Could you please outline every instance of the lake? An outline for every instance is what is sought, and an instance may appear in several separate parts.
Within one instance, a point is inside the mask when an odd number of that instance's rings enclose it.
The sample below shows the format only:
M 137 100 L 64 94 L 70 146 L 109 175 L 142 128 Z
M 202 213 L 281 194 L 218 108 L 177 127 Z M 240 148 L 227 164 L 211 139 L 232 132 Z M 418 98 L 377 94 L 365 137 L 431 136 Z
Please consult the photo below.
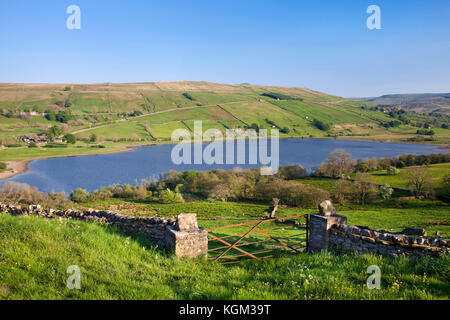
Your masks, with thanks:
M 114 184 L 134 184 L 144 178 L 155 178 L 171 169 L 182 171 L 190 170 L 207 171 L 219 168 L 223 169 L 261 167 L 257 164 L 253 165 L 208 165 L 204 164 L 196 165 L 190 165 L 186 164 L 176 165 L 171 161 L 171 152 L 174 145 L 141 146 L 132 151 L 121 153 L 35 160 L 29 164 L 29 171 L 6 180 L 26 183 L 44 192 L 64 192 L 69 193 L 78 187 L 90 191 Z M 327 156 L 330 151 L 337 149 L 344 149 L 352 155 L 354 159 L 361 159 L 369 157 L 394 157 L 403 153 L 414 154 L 428 154 L 445 152 L 436 146 L 416 144 L 388 143 L 331 139 L 280 139 L 279 144 L 280 166 L 291 164 L 299 164 L 310 170 L 322 162 Z M 248 159 L 248 146 L 246 150 Z

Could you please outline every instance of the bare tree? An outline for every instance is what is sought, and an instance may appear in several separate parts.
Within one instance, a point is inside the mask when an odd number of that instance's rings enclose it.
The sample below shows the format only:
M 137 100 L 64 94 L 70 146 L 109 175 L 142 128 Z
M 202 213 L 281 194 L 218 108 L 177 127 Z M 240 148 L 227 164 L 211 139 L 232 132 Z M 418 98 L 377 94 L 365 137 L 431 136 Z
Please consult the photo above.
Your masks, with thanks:
M 415 166 L 411 167 L 407 170 L 408 180 L 407 186 L 412 188 L 412 191 L 415 197 L 417 198 L 424 195 L 429 191 L 431 187 L 429 179 L 429 171 L 428 167 L 422 166 Z
M 353 173 L 356 162 L 349 153 L 342 149 L 337 149 L 330 152 L 327 159 L 321 163 L 320 168 L 321 173 L 327 176 L 335 177 L 342 177 L 343 175 Z
M 370 174 L 358 172 L 355 177 L 355 180 L 353 184 L 353 194 L 357 203 L 364 204 L 373 199 L 379 194 L 379 190 L 374 178 Z

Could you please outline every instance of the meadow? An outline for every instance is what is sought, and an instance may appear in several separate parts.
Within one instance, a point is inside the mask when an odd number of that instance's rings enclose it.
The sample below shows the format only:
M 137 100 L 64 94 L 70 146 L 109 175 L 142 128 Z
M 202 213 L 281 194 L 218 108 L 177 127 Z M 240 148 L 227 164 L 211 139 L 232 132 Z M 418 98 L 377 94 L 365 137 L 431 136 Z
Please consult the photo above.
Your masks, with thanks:
M 277 128 L 282 131 L 279 137 L 325 138 L 404 142 L 414 139 L 423 143 L 445 144 L 450 142 L 450 130 L 441 128 L 442 124 L 448 123 L 448 118 L 412 113 L 406 116 L 412 119 L 390 128 L 386 123 L 398 121 L 398 114 L 376 110 L 369 102 L 353 101 L 303 88 L 262 86 L 244 84 L 232 85 L 202 82 L 162 82 L 157 83 L 100 84 L 86 85 L 18 84 L 8 83 L 0 84 L 0 139 L 3 146 L 1 160 L 10 161 L 65 155 L 91 154 L 92 150 L 82 142 L 63 150 L 48 150 L 39 146 L 30 150 L 7 147 L 17 144 L 20 136 L 44 133 L 52 126 L 59 126 L 67 133 L 72 133 L 81 141 L 87 141 L 94 135 L 105 148 L 97 149 L 96 153 L 114 152 L 126 145 L 161 143 L 169 142 L 173 131 L 180 128 L 192 131 L 194 120 L 202 120 L 204 129 L 215 128 L 223 132 L 228 129 L 256 126 L 261 129 Z M 416 135 L 417 128 L 426 124 L 436 133 L 433 137 Z M 313 121 L 320 121 L 326 124 L 326 128 L 319 129 Z M 57 115 L 64 115 L 60 121 L 49 116 L 50 111 Z
M 450 297 L 449 275 L 450 257 L 446 256 L 416 259 L 405 257 L 388 258 L 371 254 L 360 255 L 333 251 L 310 254 L 304 253 L 290 254 L 276 250 L 266 259 L 227 265 L 204 259 L 178 259 L 168 251 L 154 245 L 144 236 L 139 234 L 127 235 L 107 225 L 71 220 L 46 219 L 2 214 L 0 218 L 0 299 L 445 299 Z M 104 209 L 135 216 L 174 217 L 181 213 L 197 213 L 199 226 L 209 228 L 259 220 L 270 211 L 270 204 L 257 202 L 209 201 L 195 198 L 183 203 L 161 203 L 155 200 L 143 200 L 120 198 L 71 204 L 78 209 Z M 391 232 L 399 232 L 407 227 L 424 228 L 431 237 L 438 230 L 443 237 L 450 238 L 450 204 L 438 200 L 394 199 L 363 205 L 350 204 L 337 206 L 338 213 L 347 216 L 349 224 L 361 225 Z M 270 222 L 263 229 L 277 228 L 271 235 L 281 236 L 301 235 L 288 240 L 288 244 L 300 249 L 304 241 L 304 224 L 291 227 Z M 67 266 L 78 265 L 82 271 L 81 290 L 71 290 L 66 287 Z M 367 271 L 369 265 L 378 265 L 382 271 L 381 290 L 371 290 L 366 287 Z M 277 212 L 276 218 L 318 212 L 315 208 L 302 209 L 282 205 Z M 301 181 L 329 191 L 334 187 L 333 179 L 307 177 Z M 248 230 L 248 226 L 209 231 L 216 235 L 235 237 Z M 252 235 L 248 241 L 262 240 L 262 236 Z M 218 255 L 212 251 L 210 258 Z M 218 245 L 211 243 L 210 249 Z
M 392 175 L 387 174 L 386 170 L 380 171 L 374 171 L 370 173 L 378 184 L 388 184 L 394 187 L 404 189 L 409 189 L 408 184 L 408 168 L 401 168 L 398 174 Z M 442 163 L 440 164 L 434 164 L 429 166 L 429 181 L 433 186 L 438 187 L 440 182 L 444 176 L 450 172 L 450 163 Z
M 414 259 L 402 257 L 392 259 L 371 255 L 335 254 L 331 252 L 293 255 L 231 265 L 223 265 L 202 259 L 192 260 L 181 260 L 154 246 L 143 236 L 127 236 L 112 228 L 90 223 L 68 220 L 46 220 L 34 217 L 13 217 L 3 214 L 0 218 L 0 298 L 5 299 L 442 299 L 447 300 L 450 295 L 448 283 L 449 257 Z M 369 290 L 366 285 L 367 275 L 366 270 L 369 265 L 378 265 L 382 271 L 381 290 Z M 81 290 L 71 290 L 66 287 L 67 267 L 77 264 L 81 270 Z
M 392 259 L 370 254 L 358 255 L 333 251 L 312 254 L 282 255 L 269 259 L 225 266 L 205 259 L 190 260 L 178 259 L 169 252 L 154 245 L 141 235 L 127 235 L 109 226 L 87 222 L 0 215 L 0 299 L 446 299 L 450 298 L 449 257 L 414 259 L 402 256 Z M 230 128 L 282 129 L 281 137 L 348 139 L 407 142 L 418 136 L 417 129 L 429 125 L 435 132 L 434 136 L 420 136 L 422 143 L 450 143 L 450 131 L 440 126 L 449 119 L 431 115 L 407 114 L 408 119 L 398 124 L 399 114 L 377 109 L 368 102 L 352 101 L 303 88 L 260 86 L 246 84 L 230 85 L 201 82 L 148 83 L 81 85 L 57 85 L 23 84 L 0 84 L 0 161 L 15 161 L 39 158 L 126 151 L 128 147 L 146 144 L 169 143 L 173 130 L 181 128 L 192 132 L 194 120 L 203 120 L 203 129 L 216 128 L 223 132 Z M 70 204 L 79 209 L 105 209 L 136 216 L 176 217 L 180 213 L 197 213 L 200 226 L 208 228 L 261 219 L 270 209 L 268 202 L 246 201 L 235 202 L 209 201 L 189 195 L 184 203 L 160 203 L 156 197 L 144 200 L 117 198 Z M 364 205 L 348 204 L 337 206 L 338 213 L 347 216 L 348 223 L 395 232 L 407 227 L 424 228 L 431 236 L 438 231 L 446 238 L 450 237 L 450 210 L 448 203 L 430 199 L 400 199 L 410 191 L 399 194 L 395 191 L 392 199 Z M 78 138 L 76 143 L 53 148 L 42 144 L 32 147 L 17 140 L 22 135 L 45 133 L 55 124 Z M 403 167 L 397 175 L 388 175 L 382 171 L 369 172 L 378 184 L 387 183 L 396 188 L 407 189 L 408 169 Z M 307 177 L 296 181 L 334 194 L 336 180 L 318 177 Z M 80 266 L 82 273 L 82 290 L 70 290 L 66 287 L 67 269 L 71 264 Z M 368 265 L 378 265 L 382 271 L 382 290 L 369 290 L 366 285 Z M 317 208 L 303 208 L 281 205 L 275 217 L 315 213 Z M 436 188 L 450 168 L 448 164 L 430 165 L 430 177 Z M 48 110 L 70 117 L 66 123 L 49 118 Z M 220 235 L 228 235 L 244 232 L 248 226 L 221 231 Z M 285 235 L 304 230 L 304 225 L 290 230 L 279 229 L 276 234 Z

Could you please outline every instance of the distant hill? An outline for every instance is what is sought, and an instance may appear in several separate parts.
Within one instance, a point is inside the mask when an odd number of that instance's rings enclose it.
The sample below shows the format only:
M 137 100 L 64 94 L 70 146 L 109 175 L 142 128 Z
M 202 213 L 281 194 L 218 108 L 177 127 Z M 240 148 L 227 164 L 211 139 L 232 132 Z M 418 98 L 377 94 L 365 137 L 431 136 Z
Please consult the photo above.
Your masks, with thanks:
M 354 98 L 351 100 L 359 100 L 369 102 L 379 106 L 398 107 L 415 111 L 421 113 L 440 112 L 438 113 L 450 114 L 450 93 L 425 93 L 421 94 L 395 94 L 385 95 L 378 97 Z
M 101 141 L 112 142 L 159 142 L 170 141 L 172 133 L 175 129 L 193 130 L 195 120 L 203 120 L 203 130 L 214 128 L 225 133 L 226 129 L 243 128 L 267 129 L 278 128 L 282 137 L 329 137 L 386 141 L 402 141 L 415 136 L 416 131 L 426 123 L 431 123 L 435 128 L 440 143 L 450 139 L 450 130 L 440 128 L 447 119 L 414 114 L 410 116 L 392 114 L 378 109 L 370 102 L 350 100 L 304 88 L 242 84 L 224 84 L 207 82 L 180 81 L 176 82 L 77 84 L 36 84 L 0 83 L 0 139 L 4 145 L 14 146 L 23 136 L 46 132 L 51 125 L 60 125 L 65 132 L 74 133 L 79 141 L 88 141 L 93 134 Z M 401 128 L 400 122 L 406 124 Z

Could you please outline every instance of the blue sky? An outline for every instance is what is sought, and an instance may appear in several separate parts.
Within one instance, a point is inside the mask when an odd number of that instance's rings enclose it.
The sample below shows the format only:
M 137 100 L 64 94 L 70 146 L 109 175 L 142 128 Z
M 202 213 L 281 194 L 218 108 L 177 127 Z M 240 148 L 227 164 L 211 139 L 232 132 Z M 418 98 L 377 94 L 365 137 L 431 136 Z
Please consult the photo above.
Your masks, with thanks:
M 92 83 L 188 80 L 209 81 L 236 84 L 246 82 L 255 84 L 300 86 L 346 97 L 371 96 L 391 93 L 450 92 L 450 0 L 392 0 L 388 1 L 336 0 L 276 0 L 272 1 L 256 0 L 161 0 L 156 1 L 50 0 L 31 1 L 15 0 L 1 0 L 0 5 L 0 82 Z M 373 3 L 381 8 L 381 30 L 369 30 L 366 26 L 366 8 Z M 66 29 L 66 8 L 73 3 L 81 8 L 81 30 Z

